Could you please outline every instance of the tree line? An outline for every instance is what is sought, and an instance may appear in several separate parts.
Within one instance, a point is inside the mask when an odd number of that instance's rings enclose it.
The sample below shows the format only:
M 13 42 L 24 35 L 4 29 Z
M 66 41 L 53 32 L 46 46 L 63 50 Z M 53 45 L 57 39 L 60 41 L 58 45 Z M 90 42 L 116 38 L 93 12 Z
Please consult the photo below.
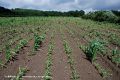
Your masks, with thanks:
M 85 15 L 85 11 L 81 10 L 77 11 L 79 10 L 73 11 L 64 12 L 56 11 L 43 11 L 39 10 L 25 9 L 17 8 L 13 9 L 9 9 L 2 7 L 0 7 L 0 17 L 20 17 L 35 16 L 47 16 L 45 17 L 50 16 L 61 16 L 76 17 L 80 17 L 84 19 L 90 19 L 96 21 L 102 22 L 104 21 L 112 23 L 119 23 L 120 25 L 120 11 L 113 10 L 109 11 L 98 11 L 90 12 L 86 14 Z
M 112 23 L 119 23 L 120 25 L 120 11 L 116 11 L 110 10 L 112 11 L 100 11 L 90 12 L 82 16 L 82 18 L 86 19 L 90 19 L 96 21 L 103 22 L 104 21 Z
M 21 17 L 34 16 L 66 16 L 77 17 L 82 16 L 86 13 L 82 10 L 78 11 L 79 10 L 73 11 L 64 12 L 56 11 L 43 11 L 39 10 L 25 9 L 16 8 L 14 9 L 7 9 L 3 7 L 0 7 L 0 16 L 3 17 L 8 17 L 6 16 L 11 17 L 12 16 L 13 17 L 17 17 L 17 16 Z

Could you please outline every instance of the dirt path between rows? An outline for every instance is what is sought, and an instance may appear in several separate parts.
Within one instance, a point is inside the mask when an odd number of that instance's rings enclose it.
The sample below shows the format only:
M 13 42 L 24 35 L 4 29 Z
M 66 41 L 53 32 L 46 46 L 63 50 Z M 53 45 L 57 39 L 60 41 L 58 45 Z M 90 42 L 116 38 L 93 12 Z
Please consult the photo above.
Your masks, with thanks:
M 45 68 L 45 64 L 47 56 L 48 51 L 48 47 L 50 39 L 50 34 L 47 34 L 46 39 L 43 43 L 39 50 L 35 53 L 37 54 L 30 58 L 30 59 L 28 63 L 26 63 L 26 65 L 29 69 L 30 71 L 28 73 L 27 72 L 25 76 L 30 76 L 30 79 L 29 77 L 25 77 L 21 80 L 43 80 L 42 76 L 43 77 L 44 76 Z
M 5 76 L 16 76 L 18 73 L 19 67 L 25 68 L 25 67 L 29 70 L 27 74 L 26 72 L 26 76 L 43 76 L 44 74 L 45 56 L 46 57 L 48 50 L 48 46 L 50 38 L 48 34 L 46 38 L 46 39 L 40 48 L 40 50 L 36 52 L 35 51 L 36 55 L 30 56 L 28 55 L 31 54 L 33 49 L 34 41 L 33 39 L 29 41 L 27 45 L 22 49 L 20 51 L 16 57 L 14 61 L 9 61 L 11 62 L 6 65 L 7 67 L 8 68 L 4 68 L 0 70 L 0 80 L 10 80 L 10 78 L 5 78 Z M 22 80 L 42 80 L 39 78 L 40 79 L 36 78 L 25 78 Z
M 10 63 L 7 63 L 6 67 L 7 65 L 7 68 L 4 68 L 0 70 L 0 80 L 9 80 L 9 78 L 5 78 L 5 76 L 12 75 L 10 76 L 14 76 L 18 73 L 19 67 L 25 67 L 25 64 L 29 61 L 28 54 L 30 49 L 31 51 L 31 49 L 33 45 L 33 40 L 29 41 L 28 45 L 22 49 L 20 51 L 16 57 L 14 61 L 10 61 Z
M 53 64 L 52 71 L 53 77 L 52 75 L 53 79 L 54 80 L 70 80 L 70 65 L 67 63 L 68 59 L 67 61 L 67 56 L 64 50 L 63 43 L 61 38 L 61 34 L 57 31 L 57 34 L 55 34 L 55 39 L 54 37 L 55 45 L 55 46 L 53 54 Z
M 108 57 L 104 57 L 99 55 L 97 58 L 97 61 L 96 62 L 100 64 L 103 68 L 109 70 L 107 71 L 111 71 L 109 73 L 113 75 L 111 75 L 104 79 L 107 80 L 111 80 L 109 79 L 114 80 L 120 80 L 120 71 L 118 67 L 114 65 L 111 61 L 106 58 Z M 86 40 L 84 43 L 81 37 L 78 37 L 81 35 L 74 35 L 75 37 L 74 38 L 72 37 L 76 42 L 81 42 L 79 43 L 86 44 L 87 42 Z M 77 32 L 80 32 L 81 34 L 81 30 L 78 28 L 76 28 Z M 80 46 L 80 45 L 79 44 L 79 46 Z
M 69 43 L 70 47 L 71 45 L 72 50 L 73 58 L 75 62 L 76 65 L 75 66 L 77 70 L 77 71 L 79 74 L 81 80 L 103 80 L 101 76 L 100 76 L 98 72 L 95 68 L 86 58 L 85 54 L 80 50 L 76 41 L 72 38 L 70 36 L 66 31 L 64 31 L 65 33 L 66 39 Z

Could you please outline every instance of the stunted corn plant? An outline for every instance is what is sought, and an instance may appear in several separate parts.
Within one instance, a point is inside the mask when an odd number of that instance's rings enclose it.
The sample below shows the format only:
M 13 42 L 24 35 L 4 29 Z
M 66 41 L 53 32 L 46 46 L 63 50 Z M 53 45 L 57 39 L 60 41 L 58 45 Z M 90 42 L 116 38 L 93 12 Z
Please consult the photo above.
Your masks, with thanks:
M 10 50 L 10 46 L 8 45 L 6 45 L 6 49 L 5 56 L 7 63 L 12 57 L 12 55 Z
M 18 45 L 17 45 L 13 51 L 14 55 L 23 47 L 29 42 L 25 39 L 22 40 L 21 39 Z
M 20 40 L 19 44 L 17 44 L 17 45 L 14 49 L 10 49 L 10 46 L 8 45 L 6 45 L 6 50 L 5 54 L 6 60 L 7 62 L 13 58 L 21 48 L 25 46 L 28 42 L 27 40 L 23 39 L 24 40 Z
M 44 76 L 45 76 L 44 79 L 45 80 L 52 80 L 51 68 L 52 64 L 52 55 L 54 47 L 53 38 L 53 36 L 51 36 L 51 40 L 50 43 L 48 47 L 49 47 L 48 50 L 47 59 L 46 63 L 46 67 L 44 68 L 46 68 Z
M 117 67 L 120 63 L 120 52 L 117 47 L 112 51 L 112 62 L 113 62 L 117 64 Z
M 109 72 L 111 71 L 107 71 L 109 70 L 103 68 L 100 64 L 96 63 L 94 63 L 94 65 L 99 72 L 100 75 L 104 78 L 109 77 L 107 76 L 113 75 Z
M 15 78 L 10 79 L 12 80 L 22 80 L 22 78 L 28 70 L 29 69 L 19 67 L 19 71 Z
M 40 37 L 38 34 L 34 34 L 34 50 L 38 50 L 38 49 L 42 43 L 45 38 L 45 34 L 42 34 Z
M 0 67 L 6 67 L 2 61 L 1 59 L 0 62 Z
M 71 80 L 79 80 L 80 77 L 79 76 L 74 66 L 75 64 L 75 63 L 72 57 L 72 50 L 68 44 L 68 42 L 64 40 L 64 45 L 63 43 L 65 51 L 68 57 L 68 63 L 70 64 L 70 68 L 72 72 Z

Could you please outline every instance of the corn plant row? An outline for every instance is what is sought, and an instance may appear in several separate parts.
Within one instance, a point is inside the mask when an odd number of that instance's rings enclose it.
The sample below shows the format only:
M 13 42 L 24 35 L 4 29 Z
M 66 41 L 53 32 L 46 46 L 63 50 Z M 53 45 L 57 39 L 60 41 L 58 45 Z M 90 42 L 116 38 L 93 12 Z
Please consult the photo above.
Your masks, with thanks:
M 24 40 L 20 40 L 19 45 L 18 43 L 14 49 L 10 49 L 10 45 L 6 45 L 6 53 L 5 51 L 6 62 L 8 62 L 17 55 L 17 54 L 20 50 L 20 49 L 24 47 L 28 42 L 26 39 L 22 39 Z
M 119 47 L 119 42 L 120 44 L 119 37 L 115 34 L 111 34 L 111 33 L 107 36 L 109 37 L 108 41 L 103 38 L 105 37 L 101 37 L 104 35 L 101 35 L 102 33 L 94 31 L 90 33 L 95 33 L 93 34 L 97 36 L 94 36 L 102 39 L 102 43 L 106 43 L 104 45 L 104 52 L 102 52 L 103 57 L 105 55 L 106 55 L 107 51 L 107 47 L 108 45 L 106 44 L 111 43 Z M 112 49 L 111 54 L 106 56 L 111 60 L 111 62 L 112 62 L 116 64 L 116 66 L 119 66 L 120 62 L 120 51 L 117 49 Z M 85 52 L 86 54 L 86 50 L 82 50 Z M 68 33 L 73 34 L 71 32 Z M 81 48 L 83 48 L 82 45 Z M 91 58 L 90 60 L 92 61 Z M 91 36 L 93 36 L 92 34 Z M 89 35 L 89 37 L 90 37 L 90 36 Z M 95 40 L 94 39 L 94 41 L 95 41 Z M 99 46 L 100 46 L 100 45 L 99 44 Z M 106 46 L 106 47 L 105 48 L 105 46 Z M 101 48 L 101 50 L 102 50 L 102 49 Z M 89 52 L 89 51 L 88 50 L 88 52 Z M 108 50 L 108 52 L 109 52 L 109 51 Z M 97 52 L 97 54 L 98 54 L 98 53 Z M 94 57 L 94 59 L 95 59 L 95 58 Z
M 64 40 L 64 45 L 63 43 L 65 51 L 68 57 L 68 62 L 70 65 L 71 70 L 72 74 L 71 80 L 79 80 L 80 77 L 79 76 L 76 71 L 75 67 L 74 66 L 75 64 L 73 63 L 75 63 L 72 57 L 72 50 L 69 46 L 67 41 Z
M 22 78 L 28 70 L 27 68 L 23 68 L 19 67 L 19 71 L 17 75 L 15 75 L 17 76 L 10 79 L 11 80 L 22 80 Z
M 84 46 L 82 46 L 81 44 L 80 49 L 82 49 L 83 53 L 84 51 L 91 62 L 92 61 L 93 64 L 98 71 L 100 75 L 104 78 L 106 78 L 111 75 L 109 71 L 105 69 L 99 64 L 96 62 L 95 61 L 96 57 L 98 53 L 98 51 L 102 51 L 103 50 L 103 46 L 100 47 L 100 45 L 101 44 L 97 45 L 97 42 L 95 46 L 95 44 L 96 40 L 95 42 L 92 42 L 91 44 L 90 43 L 88 47 Z M 90 45 L 94 45 L 93 47 L 91 46 L 90 48 Z M 98 49 L 102 48 L 101 49 L 101 50 Z M 95 47 L 98 46 L 99 46 L 99 47 Z M 89 52 L 90 52 L 90 53 L 89 54 Z
M 19 36 L 18 36 L 13 39 L 7 41 L 7 43 L 3 43 L 0 47 L 1 48 L 0 51 L 2 51 L 5 47 L 5 45 L 9 43 L 11 45 L 16 41 L 22 38 Z
M 79 78 L 80 78 L 75 69 L 74 65 L 74 61 L 72 57 L 72 50 L 68 44 L 68 43 L 65 39 L 64 32 L 63 34 L 62 27 L 60 27 L 60 31 L 62 36 L 62 39 L 64 43 L 63 42 L 64 49 L 68 57 L 68 62 L 70 65 L 71 70 L 72 74 L 72 75 L 71 79 L 74 80 L 79 80 Z
M 52 62 L 52 54 L 54 46 L 54 44 L 52 40 L 53 40 L 53 36 L 52 34 L 50 43 L 48 47 L 49 47 L 48 50 L 47 58 L 46 65 L 45 70 L 46 68 L 44 76 L 44 80 L 51 80 L 52 78 L 51 70 Z
M 6 67 L 4 63 L 3 64 L 2 60 L 0 60 L 0 67 Z
M 106 77 L 113 75 L 110 73 L 111 72 L 106 69 L 102 68 L 103 67 L 99 64 L 95 62 L 94 61 L 94 65 L 96 69 L 97 69 L 99 73 L 103 78 L 108 78 Z
M 102 52 L 103 52 L 104 48 L 103 42 L 102 42 L 98 40 L 94 40 L 90 42 L 88 46 L 82 46 L 81 44 L 80 49 L 84 50 L 82 51 L 85 52 L 87 56 L 91 62 L 94 62 L 93 64 L 98 71 L 100 75 L 104 78 L 106 78 L 111 75 L 113 74 L 109 74 L 111 73 L 107 70 L 103 68 L 102 67 L 101 65 L 95 62 L 95 60 L 97 55 L 99 51 Z M 73 34 L 71 31 L 71 36 Z M 114 51 L 115 53 L 116 55 L 116 51 Z
M 2 62 L 2 60 L 0 60 L 0 67 L 6 67 L 5 64 L 7 62 L 9 62 L 13 57 L 14 59 L 14 55 L 15 56 L 17 52 L 19 52 L 20 49 L 26 45 L 28 41 L 26 41 L 32 39 L 32 37 L 30 36 L 25 39 L 23 39 L 19 36 L 17 37 L 16 38 L 12 40 L 7 43 L 6 44 L 4 48 L 5 48 L 5 56 L 6 62 Z M 14 49 L 11 48 L 10 50 L 11 45 L 12 45 L 16 42 L 14 41 L 19 41 L 19 42 Z
M 118 67 L 120 63 L 120 50 L 118 50 L 117 46 L 116 48 L 112 50 L 112 55 L 109 57 L 113 63 L 115 63 Z

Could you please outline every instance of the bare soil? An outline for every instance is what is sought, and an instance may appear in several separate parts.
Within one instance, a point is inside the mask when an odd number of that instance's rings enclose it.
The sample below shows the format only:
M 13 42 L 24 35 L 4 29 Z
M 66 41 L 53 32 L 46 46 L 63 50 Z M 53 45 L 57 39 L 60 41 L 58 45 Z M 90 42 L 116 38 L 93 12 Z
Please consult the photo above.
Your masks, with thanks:
M 78 73 L 80 77 L 81 80 L 103 80 L 99 73 L 98 72 L 95 68 L 87 59 L 84 53 L 80 50 L 78 45 L 76 41 L 72 38 L 70 36 L 66 31 L 65 33 L 67 41 L 69 41 L 69 43 L 72 49 L 73 59 L 74 57 L 75 62 L 76 66 L 75 64 Z
M 69 66 L 67 56 L 64 50 L 62 38 L 61 40 L 61 34 L 58 32 L 55 36 L 55 41 L 54 39 L 55 43 L 55 48 L 53 54 L 53 69 L 52 67 L 53 80 L 70 80 L 71 75 L 70 77 L 71 74 L 70 69 L 70 64 Z

